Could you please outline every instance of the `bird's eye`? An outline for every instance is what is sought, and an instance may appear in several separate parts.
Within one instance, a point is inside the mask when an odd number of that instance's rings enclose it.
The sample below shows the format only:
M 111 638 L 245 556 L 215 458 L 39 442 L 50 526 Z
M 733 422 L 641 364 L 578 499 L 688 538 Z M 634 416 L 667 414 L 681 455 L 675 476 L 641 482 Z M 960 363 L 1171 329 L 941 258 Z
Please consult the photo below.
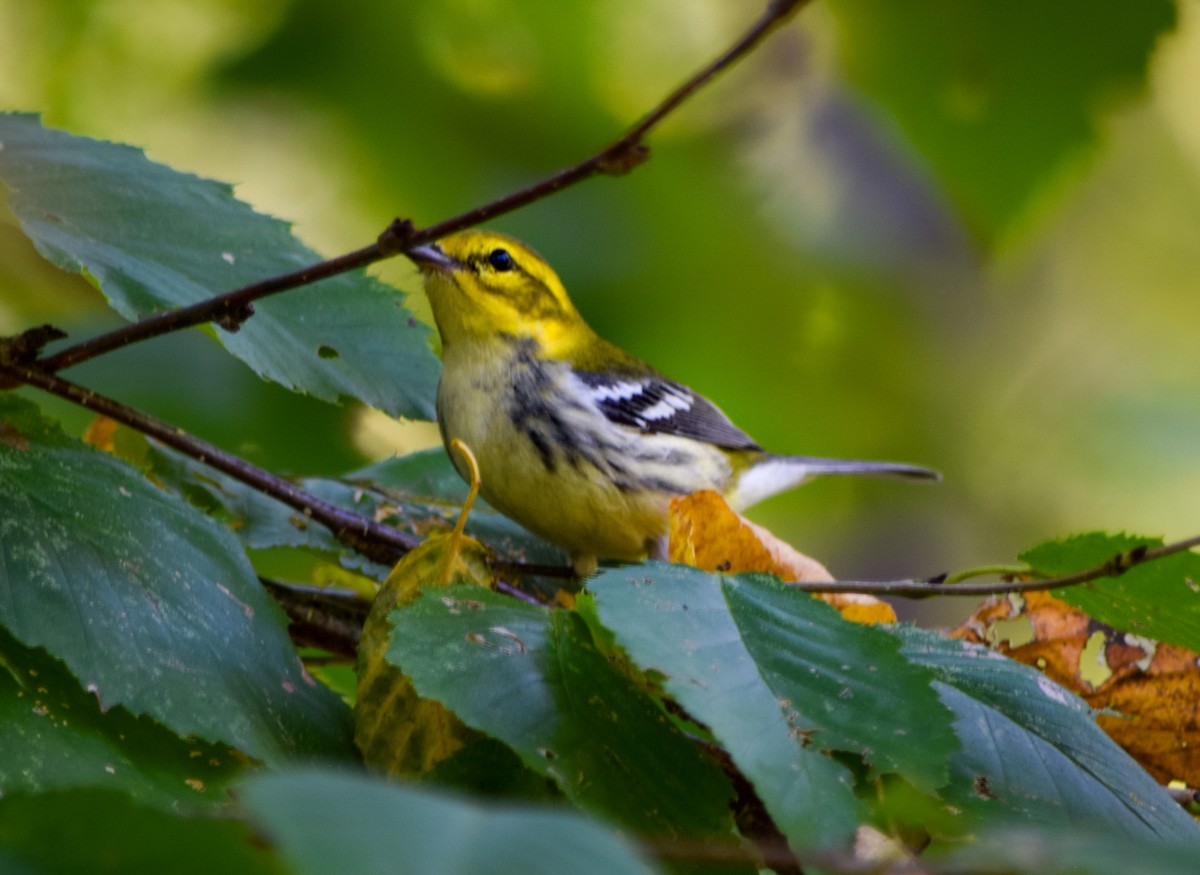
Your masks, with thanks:
M 491 267 L 497 271 L 509 271 L 514 269 L 516 265 L 514 259 L 506 249 L 498 248 L 490 252 L 486 258 Z

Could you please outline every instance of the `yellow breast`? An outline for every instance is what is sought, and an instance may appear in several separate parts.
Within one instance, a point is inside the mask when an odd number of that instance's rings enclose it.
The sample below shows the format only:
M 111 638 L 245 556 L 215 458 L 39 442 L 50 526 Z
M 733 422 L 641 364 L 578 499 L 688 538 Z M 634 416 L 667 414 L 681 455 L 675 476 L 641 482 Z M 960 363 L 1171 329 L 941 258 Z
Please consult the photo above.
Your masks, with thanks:
M 731 475 L 727 460 L 716 448 L 668 435 L 647 435 L 609 421 L 595 406 L 566 364 L 538 359 L 535 349 L 506 341 L 495 347 L 473 343 L 449 348 L 438 399 L 439 421 L 445 442 L 458 438 L 470 447 L 481 467 L 481 494 L 494 507 L 538 535 L 567 549 L 573 555 L 629 560 L 641 559 L 667 531 L 667 506 L 671 497 L 703 489 L 723 490 Z

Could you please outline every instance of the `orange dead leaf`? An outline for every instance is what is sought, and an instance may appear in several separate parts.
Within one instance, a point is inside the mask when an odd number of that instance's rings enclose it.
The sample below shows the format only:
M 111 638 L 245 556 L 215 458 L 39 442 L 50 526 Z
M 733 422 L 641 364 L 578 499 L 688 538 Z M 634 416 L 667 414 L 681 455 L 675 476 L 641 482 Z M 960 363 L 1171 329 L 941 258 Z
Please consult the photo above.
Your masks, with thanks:
M 1118 713 L 1098 715 L 1098 724 L 1159 781 L 1181 780 L 1194 787 L 1200 780 L 1200 668 L 1194 652 L 1113 629 L 1043 592 L 988 600 L 954 635 L 994 647 L 1021 662 L 1037 667 L 1050 678 L 1078 694 L 1093 707 Z
M 803 554 L 765 529 L 745 519 L 731 509 L 720 495 L 712 491 L 703 491 L 671 500 L 670 507 L 669 557 L 672 561 L 707 570 L 734 573 L 754 571 L 771 573 L 788 582 L 809 582 L 832 581 L 832 577 L 822 564 Z M 838 609 L 846 619 L 859 623 L 893 622 L 897 619 L 890 605 L 866 595 L 820 594 L 816 596 Z
M 891 605 L 868 594 L 852 593 L 814 593 L 815 597 L 835 607 L 846 620 L 862 624 L 893 623 L 898 619 Z
M 713 491 L 704 491 L 671 500 L 670 506 L 669 556 L 671 560 L 707 570 L 737 573 L 751 571 L 770 572 L 787 581 L 829 581 L 833 579 L 821 564 L 797 551 L 765 530 L 751 523 L 733 511 L 719 494 Z
M 116 449 L 115 441 L 118 425 L 116 421 L 106 416 L 97 416 L 90 421 L 83 435 L 84 442 L 106 452 L 115 453 Z

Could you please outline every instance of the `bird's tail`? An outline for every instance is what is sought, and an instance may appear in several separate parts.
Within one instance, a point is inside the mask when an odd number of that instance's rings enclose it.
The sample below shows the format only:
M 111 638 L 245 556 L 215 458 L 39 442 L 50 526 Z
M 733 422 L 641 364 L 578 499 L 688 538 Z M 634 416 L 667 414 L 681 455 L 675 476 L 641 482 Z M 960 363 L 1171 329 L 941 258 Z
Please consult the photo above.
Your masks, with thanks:
M 941 480 L 940 473 L 927 468 L 901 463 L 849 460 L 803 456 L 787 456 L 766 454 L 742 471 L 733 490 L 727 497 L 728 502 L 734 509 L 743 509 L 771 496 L 795 487 L 816 476 L 827 474 L 848 474 L 895 477 L 914 480 Z

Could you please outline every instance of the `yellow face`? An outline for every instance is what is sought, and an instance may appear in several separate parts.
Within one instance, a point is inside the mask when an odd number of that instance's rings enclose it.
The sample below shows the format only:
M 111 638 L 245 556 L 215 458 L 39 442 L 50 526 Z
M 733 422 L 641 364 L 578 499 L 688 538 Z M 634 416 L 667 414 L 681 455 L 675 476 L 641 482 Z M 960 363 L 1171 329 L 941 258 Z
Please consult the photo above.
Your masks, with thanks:
M 484 231 L 465 231 L 441 239 L 437 244 L 417 248 L 408 254 L 424 273 L 426 289 L 444 346 L 502 335 L 535 338 L 550 352 L 570 333 L 578 333 L 582 320 L 556 274 L 532 249 L 505 235 Z

